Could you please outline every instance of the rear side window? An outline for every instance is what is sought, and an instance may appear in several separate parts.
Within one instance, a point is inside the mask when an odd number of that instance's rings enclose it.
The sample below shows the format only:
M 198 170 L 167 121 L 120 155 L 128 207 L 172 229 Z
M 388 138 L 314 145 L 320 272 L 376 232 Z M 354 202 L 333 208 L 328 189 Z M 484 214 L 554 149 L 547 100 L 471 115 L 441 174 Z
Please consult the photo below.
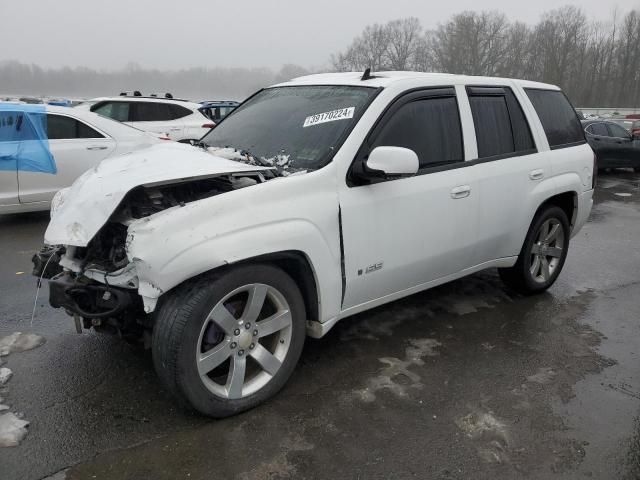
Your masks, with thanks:
M 47 114 L 47 125 L 46 127 L 47 135 L 50 140 L 55 139 L 74 139 L 97 138 L 104 138 L 104 136 L 89 126 L 77 120 L 70 117 L 59 115 Z
M 173 119 L 172 113 L 170 109 L 170 105 L 165 103 L 145 102 L 136 102 L 133 106 L 131 121 L 143 122 L 152 121 L 165 121 Z
M 194 113 L 190 110 L 186 108 L 179 105 L 173 104 L 168 104 L 171 114 L 171 118 L 173 119 L 177 119 L 185 117 Z
M 598 136 L 609 136 L 609 133 L 607 129 L 605 124 L 601 123 L 593 123 L 595 124 L 591 124 L 586 128 L 586 132 L 593 135 Z
M 455 162 L 463 161 L 463 148 L 461 126 L 457 103 L 455 97 L 445 97 L 414 100 L 400 107 L 382 128 L 372 147 L 383 146 L 395 146 L 408 148 L 414 151 L 418 156 L 421 169 Z
M 484 158 L 519 153 L 535 151 L 535 147 L 527 121 L 521 108 L 511 89 L 500 87 L 467 87 L 475 128 L 479 158 Z
M 575 145 L 585 142 L 584 132 L 577 115 L 574 109 L 566 97 L 563 92 L 551 90 L 525 89 L 525 90 L 535 109 L 539 117 L 548 140 L 549 144 L 552 149 Z
M 125 122 L 130 121 L 130 104 L 127 102 L 106 102 L 98 104 L 91 108 L 91 112 L 92 111 L 98 114 L 121 122 Z

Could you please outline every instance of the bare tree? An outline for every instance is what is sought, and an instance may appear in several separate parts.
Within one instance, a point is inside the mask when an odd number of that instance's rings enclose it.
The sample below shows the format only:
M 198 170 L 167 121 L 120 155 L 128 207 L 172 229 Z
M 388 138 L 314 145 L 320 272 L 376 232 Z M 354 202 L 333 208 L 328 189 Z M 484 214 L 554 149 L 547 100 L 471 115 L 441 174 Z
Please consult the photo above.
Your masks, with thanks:
M 407 70 L 414 64 L 418 48 L 422 39 L 421 35 L 422 27 L 418 19 L 414 17 L 404 19 L 391 21 L 385 26 L 387 45 L 386 51 L 388 63 L 388 67 L 392 70 Z

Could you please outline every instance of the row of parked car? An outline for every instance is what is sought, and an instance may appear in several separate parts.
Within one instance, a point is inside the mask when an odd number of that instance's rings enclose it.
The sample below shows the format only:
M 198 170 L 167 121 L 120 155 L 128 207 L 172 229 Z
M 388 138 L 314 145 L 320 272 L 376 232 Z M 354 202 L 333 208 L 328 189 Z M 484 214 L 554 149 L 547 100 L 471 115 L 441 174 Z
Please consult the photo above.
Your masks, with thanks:
M 240 104 L 233 101 L 206 101 L 198 103 L 173 98 L 168 94 L 163 97 L 152 96 L 146 97 L 136 94 L 97 98 L 82 103 L 72 108 L 47 104 L 0 102 L 0 214 L 48 209 L 55 192 L 68 186 L 85 171 L 106 159 L 145 148 L 156 143 L 168 140 L 185 143 L 197 141 Z

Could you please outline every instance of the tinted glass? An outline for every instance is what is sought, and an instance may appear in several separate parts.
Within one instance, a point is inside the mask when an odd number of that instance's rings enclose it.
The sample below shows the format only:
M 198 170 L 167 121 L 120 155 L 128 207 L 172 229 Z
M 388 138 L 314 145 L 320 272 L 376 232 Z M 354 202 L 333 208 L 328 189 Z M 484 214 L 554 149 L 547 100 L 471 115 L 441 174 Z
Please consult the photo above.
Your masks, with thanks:
M 173 119 L 172 113 L 169 107 L 169 104 L 163 103 L 141 102 L 135 102 L 133 112 L 132 121 L 140 121 L 144 122 L 149 121 L 165 121 Z
M 560 91 L 546 90 L 526 89 L 526 92 L 532 103 L 539 117 L 542 124 L 550 146 L 555 147 L 567 146 L 585 141 L 584 132 L 575 111 L 564 94 Z
M 471 106 L 475 127 L 479 158 L 490 157 L 492 156 L 515 152 L 515 148 L 512 129 L 506 102 L 506 99 L 502 96 L 473 96 L 469 98 Z
M 105 102 L 91 108 L 91 111 L 106 117 L 122 122 L 126 122 L 130 120 L 129 114 L 130 106 L 129 102 Z
M 519 152 L 531 150 L 535 150 L 535 146 L 528 121 L 525 116 L 519 101 L 518 101 L 510 88 L 505 88 L 505 97 L 510 116 L 514 141 L 515 151 Z
M 171 114 L 171 118 L 173 119 L 177 119 L 185 117 L 193 113 L 192 111 L 186 108 L 179 105 L 173 104 L 168 104 Z
M 596 136 L 609 136 L 609 133 L 607 129 L 605 124 L 601 123 L 596 123 L 589 125 L 586 130 L 589 133 Z
M 48 114 L 46 130 L 49 139 L 70 139 L 93 138 L 103 138 L 105 137 L 89 126 L 70 117 L 58 115 Z
M 452 97 L 415 100 L 400 107 L 383 127 L 374 142 L 373 147 L 380 146 L 395 146 L 408 148 L 414 151 L 418 156 L 421 168 L 429 167 L 463 160 L 463 146 L 460 119 L 456 99 Z
M 227 119 L 209 132 L 201 141 L 208 146 L 221 149 L 227 147 L 233 149 L 228 154 L 253 164 L 285 166 L 291 170 L 314 170 L 320 168 L 330 161 L 344 139 L 344 135 L 350 131 L 366 108 L 370 100 L 376 94 L 377 89 L 366 87 L 338 86 L 294 86 L 264 89 L 241 106 Z
M 607 124 L 610 134 L 610 136 L 614 137 L 623 138 L 627 138 L 631 137 L 629 131 L 622 127 L 616 124 L 610 123 L 612 124 Z

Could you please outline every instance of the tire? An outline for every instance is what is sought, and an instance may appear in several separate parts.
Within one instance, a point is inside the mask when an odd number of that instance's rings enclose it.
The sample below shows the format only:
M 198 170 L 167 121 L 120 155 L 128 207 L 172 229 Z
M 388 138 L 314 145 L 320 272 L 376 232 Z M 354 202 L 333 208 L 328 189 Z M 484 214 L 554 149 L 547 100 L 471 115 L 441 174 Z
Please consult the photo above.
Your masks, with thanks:
M 569 222 L 565 213 L 561 208 L 553 205 L 542 206 L 535 216 L 529 229 L 517 261 L 513 267 L 499 269 L 499 275 L 506 285 L 517 292 L 526 295 L 536 294 L 547 290 L 555 282 L 563 267 L 569 246 L 570 230 Z M 551 228 L 558 227 L 552 237 Z
M 635 173 L 640 173 L 640 167 L 634 167 L 633 169 Z
M 276 394 L 284 385 L 293 372 L 302 351 L 306 335 L 305 322 L 305 307 L 302 296 L 296 284 L 285 272 L 273 266 L 260 264 L 242 266 L 216 273 L 208 274 L 186 283 L 169 293 L 156 311 L 152 337 L 152 352 L 155 369 L 162 383 L 181 403 L 205 415 L 218 418 L 230 416 L 257 406 Z

